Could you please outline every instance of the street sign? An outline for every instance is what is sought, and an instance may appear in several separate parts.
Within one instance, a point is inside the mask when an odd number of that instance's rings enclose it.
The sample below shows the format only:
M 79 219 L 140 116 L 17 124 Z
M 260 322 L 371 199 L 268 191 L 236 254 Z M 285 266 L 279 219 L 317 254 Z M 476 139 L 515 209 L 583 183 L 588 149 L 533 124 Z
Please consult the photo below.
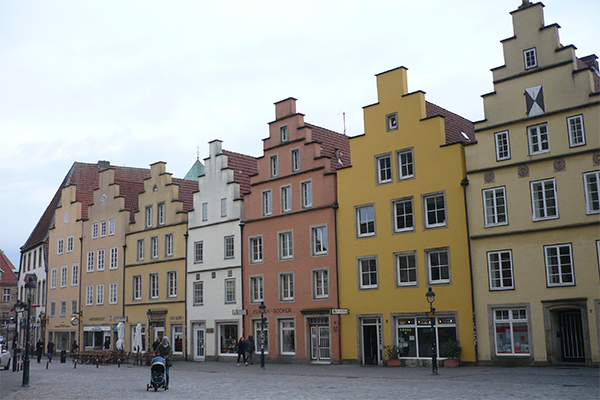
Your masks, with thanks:
M 344 315 L 349 314 L 349 309 L 332 309 L 331 312 L 331 314 L 336 315 Z
M 247 310 L 245 309 L 236 309 L 232 310 L 232 315 L 247 315 Z
M 124 317 L 114 317 L 114 322 L 127 322 L 127 318 L 129 317 L 126 316 Z

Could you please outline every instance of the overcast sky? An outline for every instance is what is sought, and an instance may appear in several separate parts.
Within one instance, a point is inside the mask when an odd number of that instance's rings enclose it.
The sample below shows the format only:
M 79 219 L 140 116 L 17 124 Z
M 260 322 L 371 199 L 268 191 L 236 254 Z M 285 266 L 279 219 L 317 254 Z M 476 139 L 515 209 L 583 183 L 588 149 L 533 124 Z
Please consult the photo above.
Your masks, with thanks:
M 73 163 L 108 160 L 113 164 L 146 168 L 156 161 L 167 161 L 167 170 L 177 177 L 183 177 L 196 159 L 197 145 L 202 159 L 208 155 L 208 140 L 221 139 L 226 149 L 256 156 L 262 155 L 262 139 L 268 135 L 267 123 L 274 119 L 274 102 L 290 97 L 298 98 L 297 111 L 306 115 L 305 121 L 342 133 L 344 111 L 348 136 L 364 133 L 362 107 L 377 101 L 375 74 L 403 65 L 408 68 L 409 91 L 424 90 L 428 100 L 474 121 L 484 118 L 480 95 L 493 90 L 490 69 L 504 64 L 500 40 L 513 35 L 510 12 L 521 4 L 521 0 L 493 0 L 287 1 L 0 1 L 0 246 L 17 268 L 19 263 L 20 250 Z M 544 0 L 546 24 L 559 23 L 561 44 L 575 44 L 579 58 L 598 51 L 600 4 L 597 0 Z

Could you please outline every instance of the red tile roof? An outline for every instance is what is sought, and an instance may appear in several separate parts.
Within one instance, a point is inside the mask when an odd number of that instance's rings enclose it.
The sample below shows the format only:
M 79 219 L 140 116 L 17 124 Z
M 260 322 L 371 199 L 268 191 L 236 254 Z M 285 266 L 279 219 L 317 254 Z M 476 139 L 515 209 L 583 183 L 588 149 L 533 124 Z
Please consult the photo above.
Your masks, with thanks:
M 593 68 L 592 68 L 581 59 L 580 58 L 576 58 L 577 62 L 577 67 L 576 71 L 588 69 L 590 70 L 593 76 L 593 93 L 597 93 L 600 92 L 600 78 L 599 71 L 598 71 Z M 594 59 L 595 61 L 595 55 L 594 57 L 593 55 Z M 583 57 L 586 58 L 588 57 Z
M 2 284 L 9 284 L 18 282 L 18 278 L 13 271 L 15 267 L 5 254 L 0 249 L 0 269 L 2 272 L 0 282 Z
M 198 185 L 198 181 L 181 179 L 177 178 L 172 178 L 172 183 L 179 186 L 179 200 L 183 201 L 183 211 L 188 212 L 193 211 L 193 193 L 199 191 Z
M 311 129 L 312 135 L 312 140 L 321 143 L 321 155 L 330 158 L 331 171 L 336 171 L 341 168 L 346 167 L 351 165 L 351 159 L 349 138 L 345 135 L 311 124 L 305 123 L 305 126 Z M 336 150 L 339 150 L 338 154 L 336 156 Z
M 234 180 L 240 184 L 240 193 L 242 197 L 251 192 L 250 183 L 250 176 L 254 175 L 258 172 L 257 167 L 257 160 L 255 157 L 223 149 L 222 151 L 228 158 L 228 166 L 234 170 Z
M 426 112 L 428 118 L 439 116 L 444 117 L 446 141 L 446 144 L 463 143 L 477 140 L 476 139 L 474 129 L 474 125 L 471 121 L 434 104 L 426 101 Z M 465 138 L 462 133 L 466 134 L 468 138 Z

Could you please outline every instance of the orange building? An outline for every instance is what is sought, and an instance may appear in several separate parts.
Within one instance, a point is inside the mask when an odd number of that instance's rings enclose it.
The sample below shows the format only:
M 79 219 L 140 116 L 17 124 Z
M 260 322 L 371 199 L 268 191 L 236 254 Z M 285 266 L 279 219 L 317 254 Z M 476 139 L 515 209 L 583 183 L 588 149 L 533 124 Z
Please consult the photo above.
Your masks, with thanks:
M 304 115 L 296 112 L 296 99 L 288 98 L 275 104 L 276 120 L 269 123 L 269 137 L 263 140 L 263 156 L 258 158 L 258 173 L 251 177 L 251 193 L 245 197 L 245 224 L 243 228 L 244 305 L 249 315 L 245 322 L 246 336 L 253 334 L 256 338 L 257 353 L 260 353 L 261 341 L 260 313 L 258 307 L 263 301 L 266 307 L 265 352 L 269 358 L 284 362 L 317 362 L 328 363 L 340 361 L 339 317 L 330 312 L 338 307 L 335 225 L 335 209 L 337 205 L 336 170 L 350 165 L 350 147 L 346 136 L 304 122 Z

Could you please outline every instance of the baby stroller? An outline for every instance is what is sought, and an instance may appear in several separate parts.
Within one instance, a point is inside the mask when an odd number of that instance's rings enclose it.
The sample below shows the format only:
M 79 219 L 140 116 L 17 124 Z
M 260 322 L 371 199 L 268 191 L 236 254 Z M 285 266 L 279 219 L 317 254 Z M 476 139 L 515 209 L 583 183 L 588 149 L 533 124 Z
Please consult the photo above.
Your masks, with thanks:
M 150 382 L 147 386 L 147 391 L 153 388 L 155 392 L 161 387 L 166 389 L 165 374 L 165 360 L 161 357 L 157 356 L 152 359 L 151 366 L 151 378 Z

